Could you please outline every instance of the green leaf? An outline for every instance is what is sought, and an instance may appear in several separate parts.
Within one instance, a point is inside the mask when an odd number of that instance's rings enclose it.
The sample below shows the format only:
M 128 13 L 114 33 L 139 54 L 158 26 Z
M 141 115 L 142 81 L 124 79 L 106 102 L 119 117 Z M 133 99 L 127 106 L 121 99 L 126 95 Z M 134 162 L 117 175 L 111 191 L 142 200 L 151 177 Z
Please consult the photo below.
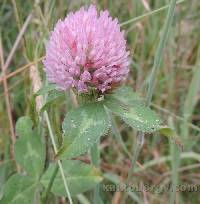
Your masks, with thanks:
M 165 136 L 172 140 L 175 144 L 179 146 L 179 148 L 183 151 L 184 146 L 183 145 L 182 141 L 180 139 L 177 135 L 175 131 L 176 130 L 174 130 L 171 128 L 167 126 L 160 126 L 159 130 L 160 134 Z
M 41 174 L 43 171 L 45 159 L 45 146 L 42 141 L 40 137 L 37 133 L 36 131 L 32 130 L 32 122 L 30 118 L 28 117 L 21 117 L 18 121 L 16 127 L 17 131 L 17 135 L 20 137 L 16 141 L 14 149 L 15 153 L 15 158 L 17 162 L 20 166 L 24 168 L 28 174 L 37 178 L 39 178 Z
M 48 84 L 43 85 L 41 89 L 40 89 L 34 94 L 35 96 L 48 94 L 49 92 L 55 90 L 56 89 L 56 85 L 55 84 L 51 84 L 47 83 Z
M 51 91 L 48 95 L 46 100 L 45 101 L 45 102 L 42 107 L 40 112 L 42 112 L 47 109 L 50 105 L 54 104 L 57 100 L 61 99 L 64 95 L 64 92 L 56 90 Z
M 75 157 L 80 155 L 84 153 L 102 136 L 108 131 L 109 125 L 109 120 L 106 112 L 104 108 L 102 103 L 91 103 L 82 106 L 76 109 L 69 112 L 66 116 L 63 123 L 64 141 L 64 143 L 60 150 L 58 154 L 58 156 L 62 156 L 62 158 L 67 158 L 67 159 Z
M 150 108 L 146 107 L 141 103 L 137 102 L 130 104 L 126 104 L 120 103 L 120 101 L 115 98 L 111 97 L 110 97 L 104 100 L 104 102 L 105 106 L 112 112 L 124 120 L 127 124 L 131 126 L 131 127 L 143 132 L 153 132 L 159 129 L 160 124 L 161 122 L 159 118 Z
M 174 132 L 176 131 L 167 126 L 160 126 L 159 130 L 160 134 L 161 134 L 168 137 L 173 137 L 176 133 Z
M 16 134 L 21 137 L 27 137 L 31 135 L 32 135 L 32 128 L 33 124 L 31 119 L 27 116 L 23 116 L 25 117 L 21 117 L 17 120 L 16 125 Z
M 121 87 L 115 90 L 113 93 L 106 96 L 108 98 L 114 98 L 118 100 L 122 103 L 128 105 L 133 104 L 137 102 L 137 103 L 144 104 L 144 99 L 141 98 L 137 93 L 133 92 L 132 88 L 130 87 L 125 86 Z
M 39 184 L 35 182 L 35 180 L 27 176 L 24 176 L 19 174 L 15 174 L 9 179 L 8 180 L 4 186 L 3 189 L 4 194 L 2 199 L 0 200 L 0 204 L 23 204 L 34 203 L 36 200 L 36 196 L 39 185 Z
M 16 171 L 15 166 L 15 164 L 13 160 L 5 160 L 7 161 L 3 161 L 0 165 L 0 199 L 1 199 L 3 187 L 4 184 L 10 175 L 14 173 Z
M 80 193 L 87 191 L 94 188 L 102 179 L 98 170 L 90 165 L 89 165 L 77 160 L 66 160 L 62 162 L 62 164 L 64 169 L 64 173 L 69 187 L 70 194 L 73 196 Z M 60 172 L 59 170 L 52 185 L 51 192 L 53 193 L 60 196 L 67 196 L 66 192 Z M 51 177 L 57 164 L 51 164 L 41 179 L 41 183 L 47 188 Z

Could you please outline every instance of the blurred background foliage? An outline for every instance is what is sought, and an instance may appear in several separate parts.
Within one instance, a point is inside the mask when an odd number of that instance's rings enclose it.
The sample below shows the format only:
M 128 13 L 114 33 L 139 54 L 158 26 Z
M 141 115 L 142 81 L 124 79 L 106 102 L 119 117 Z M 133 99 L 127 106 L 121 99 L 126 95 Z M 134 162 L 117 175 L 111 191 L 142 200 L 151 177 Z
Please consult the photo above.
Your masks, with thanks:
M 200 0 L 185 0 L 177 5 L 173 24 L 157 77 L 156 85 L 153 97 L 152 108 L 162 117 L 166 124 L 174 128 L 184 144 L 184 150 L 179 152 L 178 147 L 166 138 L 157 134 L 147 135 L 138 162 L 138 166 L 133 180 L 134 184 L 143 185 L 169 185 L 186 184 L 199 186 L 200 182 L 200 102 L 200 25 Z M 127 47 L 130 52 L 130 74 L 126 83 L 144 97 L 146 93 L 146 85 L 149 79 L 161 31 L 166 15 L 167 9 L 163 9 L 152 14 L 152 12 L 169 4 L 169 0 L 101 0 L 97 1 L 69 0 L 26 0 L 0 0 L 0 34 L 5 62 L 28 16 L 32 16 L 6 71 L 9 74 L 43 57 L 45 52 L 44 46 L 50 32 L 58 19 L 63 18 L 70 12 L 91 3 L 96 4 L 98 9 L 108 9 L 113 18 L 118 18 L 127 39 Z M 124 180 L 130 166 L 130 155 L 133 150 L 136 132 L 126 126 L 116 118 L 114 129 L 108 136 L 103 138 L 101 142 L 101 169 L 104 173 L 104 183 L 106 184 Z M 30 78 L 29 65 L 20 72 L 15 74 L 8 78 L 8 92 L 10 99 L 10 107 L 14 124 L 19 116 L 29 115 L 36 124 L 39 115 L 35 109 L 35 101 L 33 95 L 33 82 Z M 13 168 L 11 164 L 7 165 L 10 157 L 9 149 L 10 143 L 10 128 L 7 111 L 2 77 L 3 71 L 0 76 L 0 184 L 2 185 L 8 176 L 12 174 Z M 181 192 L 177 191 L 174 195 L 170 192 L 163 192 L 159 194 L 150 191 L 131 193 L 126 203 L 169 203 L 174 196 L 176 203 L 200 203 L 200 197 L 198 192 Z M 50 118 L 57 136 L 61 133 L 61 124 L 64 114 L 73 107 L 69 92 L 65 98 L 60 99 L 57 106 L 49 107 Z M 121 192 L 106 192 L 102 191 L 102 197 L 105 203 L 120 203 Z M 43 67 L 41 60 L 33 65 L 39 70 L 41 78 L 44 79 Z M 133 22 L 128 22 L 128 20 L 136 18 Z M 145 15 L 137 20 L 137 16 Z

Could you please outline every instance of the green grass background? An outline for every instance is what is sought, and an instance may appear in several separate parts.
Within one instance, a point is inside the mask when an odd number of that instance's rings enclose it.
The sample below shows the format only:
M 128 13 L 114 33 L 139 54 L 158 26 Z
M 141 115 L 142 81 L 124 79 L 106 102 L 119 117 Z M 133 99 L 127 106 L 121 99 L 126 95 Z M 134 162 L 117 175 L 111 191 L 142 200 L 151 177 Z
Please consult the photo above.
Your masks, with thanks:
M 200 8 L 200 0 L 186 0 L 176 6 L 174 20 L 164 52 L 162 61 L 157 74 L 151 107 L 162 117 L 166 124 L 174 128 L 184 145 L 184 150 L 179 152 L 179 147 L 165 137 L 155 134 L 145 136 L 145 142 L 140 154 L 137 167 L 133 181 L 135 185 L 162 186 L 191 185 L 199 186 L 200 180 L 200 108 Z M 169 4 L 170 0 L 111 0 L 89 1 L 77 0 L 73 1 L 55 0 L 42 0 L 38 1 L 28 0 L 0 0 L 0 33 L 3 49 L 4 61 L 8 56 L 21 29 L 28 15 L 32 12 L 33 16 L 13 56 L 6 73 L 10 73 L 29 63 L 38 59 L 44 55 L 44 45 L 54 25 L 59 18 L 64 18 L 68 12 L 77 10 L 82 6 L 92 3 L 96 4 L 98 9 L 108 9 L 113 18 L 118 18 L 125 33 L 127 41 L 127 47 L 130 52 L 130 74 L 126 83 L 146 98 L 147 87 L 152 69 L 156 51 L 166 17 L 167 9 L 159 9 Z M 101 142 L 101 168 L 105 178 L 103 184 L 119 183 L 125 179 L 130 166 L 130 156 L 133 150 L 136 132 L 116 119 L 113 127 L 114 133 L 110 132 L 108 136 L 104 137 Z M 32 82 L 29 76 L 29 67 L 23 71 L 8 79 L 8 86 L 13 120 L 14 124 L 19 116 L 30 115 L 34 122 L 38 122 L 38 115 L 36 111 L 32 88 Z M 193 204 L 200 203 L 199 192 L 179 191 L 173 193 L 168 191 L 160 193 L 150 191 L 136 192 L 130 192 L 126 203 L 162 203 Z M 2 81 L 0 84 L 0 168 L 9 160 L 10 131 Z M 68 96 L 66 107 L 64 99 L 59 101 L 57 106 L 51 107 L 49 113 L 50 119 L 57 137 L 61 134 L 61 124 L 65 112 L 72 108 L 71 100 Z M 105 203 L 120 203 L 122 192 L 106 192 L 101 189 L 101 197 Z M 12 167 L 4 174 L 0 174 L 1 186 L 12 172 Z M 37 62 L 36 67 L 40 72 L 41 78 L 45 79 L 41 62 Z M 84 199 L 90 199 L 90 195 L 85 193 L 84 197 L 77 198 L 77 202 L 84 203 Z

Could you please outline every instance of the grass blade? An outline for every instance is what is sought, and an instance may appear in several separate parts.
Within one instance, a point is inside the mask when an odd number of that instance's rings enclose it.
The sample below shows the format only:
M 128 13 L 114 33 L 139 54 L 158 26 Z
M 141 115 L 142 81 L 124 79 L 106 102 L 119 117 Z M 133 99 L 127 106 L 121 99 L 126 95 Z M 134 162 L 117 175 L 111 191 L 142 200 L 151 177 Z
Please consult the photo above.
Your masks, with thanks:
M 166 5 L 162 7 L 146 13 L 142 15 L 131 19 L 124 22 L 119 25 L 122 26 L 132 23 L 136 22 L 146 17 L 153 15 L 162 11 L 168 8 L 169 8 L 170 4 Z M 187 0 L 181 0 L 177 1 L 177 5 L 178 4 L 185 2 Z
M 171 0 L 168 12 L 165 23 L 163 29 L 162 34 L 158 47 L 156 51 L 154 62 L 152 70 L 151 75 L 148 86 L 147 97 L 147 103 L 148 107 L 150 105 L 153 93 L 154 85 L 155 85 L 154 83 L 156 79 L 158 69 L 159 69 L 162 58 L 163 51 L 168 38 L 168 36 L 173 19 L 174 15 L 174 13 L 176 5 L 176 0 Z
M 163 49 L 164 49 L 168 36 L 173 19 L 175 9 L 176 5 L 176 0 L 171 0 L 169 7 L 169 8 L 165 22 L 163 29 L 162 34 L 156 53 L 153 66 L 151 75 L 150 80 L 148 85 L 147 98 L 147 104 L 149 107 L 152 99 L 152 97 L 154 88 L 154 84 L 158 70 L 159 69 L 162 58 Z M 128 174 L 129 175 L 126 183 L 129 183 L 132 174 L 135 168 L 135 165 L 142 145 L 137 145 L 135 150 L 134 153 L 133 158 L 131 163 L 131 167 Z M 140 144 L 141 141 L 143 141 L 144 135 L 144 133 L 140 132 L 139 131 L 137 138 L 138 142 L 136 143 Z

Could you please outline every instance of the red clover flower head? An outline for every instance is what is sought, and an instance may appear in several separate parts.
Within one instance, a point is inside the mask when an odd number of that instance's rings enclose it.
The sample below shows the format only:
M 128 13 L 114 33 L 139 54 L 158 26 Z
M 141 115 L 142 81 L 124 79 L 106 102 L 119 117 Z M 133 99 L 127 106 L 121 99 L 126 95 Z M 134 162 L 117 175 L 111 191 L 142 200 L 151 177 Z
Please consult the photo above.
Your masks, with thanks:
M 82 8 L 74 13 L 69 13 L 63 21 L 59 20 L 51 34 L 50 39 L 46 46 L 46 55 L 44 61 L 44 65 L 48 80 L 52 83 L 55 83 L 59 89 L 66 90 L 72 88 L 76 88 L 79 93 L 88 92 L 91 87 L 102 93 L 114 87 L 124 80 L 125 80 L 129 71 L 129 63 L 128 58 L 129 52 L 126 51 L 126 42 L 124 38 L 124 32 L 120 32 L 120 26 L 117 19 L 112 19 L 109 15 L 109 11 L 102 11 L 98 14 L 95 6 L 92 5 L 87 9 Z

